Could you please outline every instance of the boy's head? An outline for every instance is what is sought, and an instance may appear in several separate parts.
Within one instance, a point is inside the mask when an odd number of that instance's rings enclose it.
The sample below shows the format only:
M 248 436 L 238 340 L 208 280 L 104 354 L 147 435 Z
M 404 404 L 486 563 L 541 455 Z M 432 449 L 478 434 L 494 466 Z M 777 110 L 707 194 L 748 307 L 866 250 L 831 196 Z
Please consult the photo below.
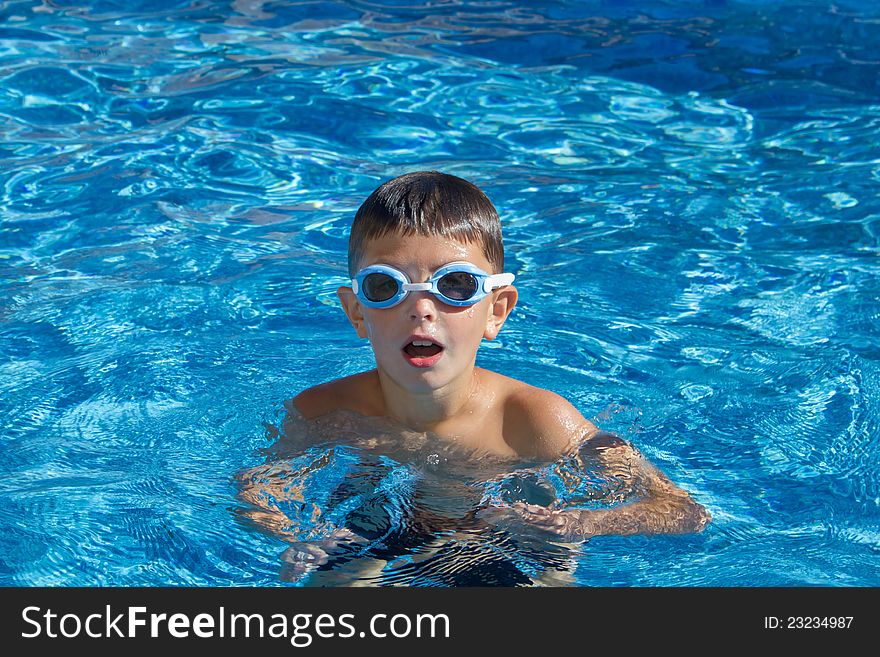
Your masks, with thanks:
M 401 390 L 451 390 L 450 386 L 468 385 L 481 339 L 494 339 L 518 299 L 513 274 L 503 272 L 503 252 L 499 217 L 493 205 L 477 187 L 460 178 L 436 172 L 417 172 L 401 176 L 379 186 L 361 206 L 353 223 L 349 247 L 349 269 L 352 277 L 351 286 L 341 285 L 336 292 L 351 323 L 361 338 L 369 338 L 383 382 L 393 382 Z
M 434 171 L 421 171 L 402 175 L 379 186 L 361 205 L 352 224 L 348 255 L 349 275 L 354 276 L 358 269 L 367 242 L 390 234 L 448 237 L 463 242 L 479 244 L 495 273 L 503 272 L 504 254 L 499 216 L 493 204 L 479 188 L 464 179 Z

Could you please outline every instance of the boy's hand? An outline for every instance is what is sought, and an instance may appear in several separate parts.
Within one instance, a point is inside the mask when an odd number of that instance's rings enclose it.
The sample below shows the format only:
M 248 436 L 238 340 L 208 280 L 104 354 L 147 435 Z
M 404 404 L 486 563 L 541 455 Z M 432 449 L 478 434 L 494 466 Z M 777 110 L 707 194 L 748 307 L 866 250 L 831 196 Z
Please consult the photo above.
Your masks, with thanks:
M 548 532 L 568 542 L 577 542 L 594 535 L 585 530 L 580 523 L 580 510 L 558 510 L 536 505 L 518 502 L 508 506 L 490 506 L 479 511 L 477 515 L 480 519 L 500 529 L 518 534 L 528 528 Z
M 575 540 L 588 538 L 594 534 L 581 524 L 581 512 L 554 510 L 542 506 L 518 502 L 512 505 L 512 509 L 526 522 L 530 525 L 550 532 L 569 540 Z
M 364 539 L 343 526 L 334 530 L 324 537 L 318 540 L 293 542 L 284 552 L 281 556 L 283 564 L 281 575 L 283 580 L 293 582 L 298 581 L 330 560 L 333 556 L 343 553 L 352 545 L 363 543 Z
M 536 505 L 517 503 L 511 507 L 527 524 L 553 533 L 568 541 L 582 540 L 601 535 L 623 535 L 669 533 L 693 533 L 702 531 L 712 518 L 708 511 L 688 498 L 686 502 L 669 503 L 665 500 L 658 501 L 646 500 L 607 509 L 552 509 Z

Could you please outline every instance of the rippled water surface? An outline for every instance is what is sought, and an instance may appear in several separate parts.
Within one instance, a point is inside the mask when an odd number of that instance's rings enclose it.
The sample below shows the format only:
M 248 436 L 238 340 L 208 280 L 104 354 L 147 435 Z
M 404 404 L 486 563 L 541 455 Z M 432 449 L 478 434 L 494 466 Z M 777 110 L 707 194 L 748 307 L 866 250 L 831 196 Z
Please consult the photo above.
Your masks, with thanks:
M 880 194 L 880 10 L 867 2 L 725 0 L 678 2 L 359 2 L 97 2 L 0 0 L 0 585 L 274 585 L 331 583 L 665 585 L 877 585 L 880 541 Z M 478 501 L 547 500 L 564 464 L 511 473 L 510 466 L 439 453 L 418 440 L 392 455 L 359 442 L 319 443 L 297 453 L 265 453 L 286 399 L 308 385 L 372 367 L 372 352 L 352 333 L 334 297 L 344 277 L 348 226 L 359 204 L 382 180 L 416 169 L 438 169 L 467 178 L 485 189 L 502 216 L 509 271 L 515 272 L 521 300 L 498 340 L 483 346 L 477 364 L 561 393 L 602 428 L 622 434 L 713 514 L 713 523 L 699 536 L 598 537 L 578 547 L 555 544 L 540 534 L 487 528 L 473 510 Z M 255 526 L 252 509 L 237 494 L 244 471 L 284 492 L 280 510 L 300 533 L 284 538 Z M 319 543 L 347 522 L 369 541 L 344 543 L 344 555 L 312 574 L 297 572 L 295 547 Z M 613 496 L 607 480 L 582 484 Z

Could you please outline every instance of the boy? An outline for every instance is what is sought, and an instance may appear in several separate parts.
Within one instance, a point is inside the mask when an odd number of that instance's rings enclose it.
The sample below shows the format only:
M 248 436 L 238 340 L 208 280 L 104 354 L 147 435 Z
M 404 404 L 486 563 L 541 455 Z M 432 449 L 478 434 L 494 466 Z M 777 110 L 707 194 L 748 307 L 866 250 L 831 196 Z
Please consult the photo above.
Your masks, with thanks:
M 564 542 L 603 534 L 684 533 L 702 530 L 710 518 L 708 512 L 654 468 L 634 448 L 616 436 L 600 431 L 563 398 L 549 391 L 474 366 L 481 339 L 495 339 L 518 300 L 512 274 L 503 272 L 504 258 L 499 217 L 493 205 L 479 189 L 463 179 L 436 172 L 413 172 L 384 183 L 367 198 L 356 214 L 350 235 L 348 264 L 351 283 L 338 289 L 337 294 L 357 336 L 370 340 L 377 368 L 306 389 L 286 404 L 288 412 L 274 455 L 300 454 L 307 441 L 356 436 L 360 446 L 387 454 L 403 448 L 404 460 L 420 449 L 454 455 L 455 466 L 482 468 L 486 482 L 510 472 L 510 461 L 551 462 L 561 458 L 560 471 L 573 480 L 598 469 L 616 483 L 616 501 L 630 502 L 604 509 L 570 509 L 519 503 L 509 507 L 492 507 L 473 499 L 473 489 L 467 486 L 439 492 L 462 503 L 452 514 L 421 504 L 407 527 L 389 528 L 405 550 L 385 549 L 383 540 L 364 558 L 358 557 L 358 577 L 327 567 L 321 571 L 323 585 L 386 582 L 383 573 L 396 572 L 393 559 L 401 557 L 406 571 L 414 555 L 406 545 L 421 545 L 416 554 L 436 553 L 441 561 L 454 552 L 456 564 L 426 565 L 422 571 L 469 573 L 492 556 L 504 552 L 504 535 L 485 531 L 486 527 L 522 523 L 551 532 Z M 324 466 L 321 458 L 313 464 L 277 459 L 239 474 L 240 497 L 251 506 L 240 513 L 290 544 L 283 557 L 282 577 L 296 579 L 325 565 L 329 559 L 351 557 L 378 535 L 375 517 L 353 513 L 342 527 L 325 520 L 333 515 L 311 504 L 302 484 Z M 542 550 L 545 559 L 532 583 L 556 584 L 573 570 L 571 560 L 548 543 Z M 522 574 L 509 565 L 522 556 L 513 554 L 513 559 L 496 561 L 486 576 L 496 583 L 521 583 Z M 281 508 L 292 503 L 307 511 L 304 526 L 319 525 L 304 538 L 297 519 Z M 459 586 L 461 578 L 442 581 Z M 420 500 L 433 499 L 421 491 Z
M 498 212 L 482 191 L 463 179 L 436 172 L 416 172 L 401 176 L 379 186 L 360 207 L 354 220 L 349 243 L 348 266 L 351 283 L 336 292 L 358 337 L 370 340 L 377 368 L 307 389 L 292 399 L 292 406 L 308 421 L 336 411 L 348 411 L 362 416 L 388 418 L 414 431 L 428 432 L 434 439 L 482 454 L 550 461 L 588 447 L 599 465 L 620 474 L 639 494 L 640 500 L 615 508 L 595 510 L 563 509 L 521 504 L 512 508 L 526 522 L 573 540 L 602 534 L 685 533 L 702 530 L 710 518 L 708 512 L 651 465 L 632 446 L 592 425 L 565 399 L 549 391 L 474 366 L 481 339 L 494 340 L 518 300 L 512 274 L 503 273 L 504 256 Z

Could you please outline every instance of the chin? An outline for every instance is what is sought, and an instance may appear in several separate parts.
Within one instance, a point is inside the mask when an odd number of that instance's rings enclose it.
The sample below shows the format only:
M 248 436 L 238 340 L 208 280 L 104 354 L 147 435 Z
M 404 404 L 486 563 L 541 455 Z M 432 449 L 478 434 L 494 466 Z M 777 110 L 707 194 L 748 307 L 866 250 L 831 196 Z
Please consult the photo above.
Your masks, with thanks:
M 447 373 L 432 368 L 428 368 L 420 371 L 415 368 L 392 370 L 387 368 L 382 371 L 400 387 L 417 394 L 423 394 L 432 392 L 443 388 L 451 383 L 454 377 Z
M 435 372 L 428 372 L 418 373 L 408 376 L 406 381 L 410 382 L 412 392 L 428 393 L 440 389 L 446 386 L 450 383 L 449 377 Z

